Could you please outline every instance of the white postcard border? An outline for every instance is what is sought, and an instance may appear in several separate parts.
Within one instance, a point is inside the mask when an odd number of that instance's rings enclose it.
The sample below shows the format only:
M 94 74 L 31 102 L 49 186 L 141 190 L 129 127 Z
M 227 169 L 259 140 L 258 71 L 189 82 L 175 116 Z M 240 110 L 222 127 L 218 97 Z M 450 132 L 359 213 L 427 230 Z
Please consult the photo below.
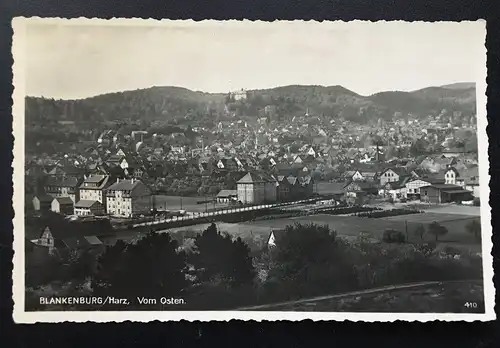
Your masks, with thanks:
M 281 320 L 295 321 L 306 320 L 320 321 L 327 320 L 340 321 L 391 322 L 399 320 L 424 322 L 440 320 L 445 321 L 487 321 L 497 319 L 494 311 L 495 301 L 495 288 L 493 282 L 493 273 L 491 208 L 485 198 L 481 203 L 482 247 L 485 306 L 486 312 L 481 314 L 449 313 L 387 313 L 315 312 L 231 311 L 92 311 L 85 312 L 69 311 L 25 312 L 24 269 L 24 203 L 24 120 L 25 78 L 24 51 L 25 25 L 30 21 L 41 22 L 49 24 L 112 25 L 156 26 L 182 23 L 188 27 L 199 24 L 219 26 L 231 22 L 239 25 L 268 26 L 278 22 L 248 21 L 224 21 L 206 20 L 198 22 L 191 20 L 176 21 L 168 20 L 120 19 L 116 18 L 111 20 L 78 18 L 74 19 L 46 18 L 35 17 L 29 18 L 18 17 L 13 20 L 14 35 L 12 53 L 14 58 L 13 73 L 13 132 L 14 138 L 13 181 L 14 193 L 13 197 L 14 219 L 13 295 L 14 305 L 13 318 L 16 323 L 98 322 L 122 322 L 126 321 L 147 322 L 156 320 L 165 321 L 217 321 L 240 320 L 270 321 Z M 477 122 L 478 136 L 480 187 L 481 197 L 490 197 L 489 184 L 490 180 L 489 169 L 486 109 L 486 48 L 484 48 L 482 69 L 476 85 L 477 101 Z M 294 21 L 278 21 L 290 25 L 300 22 L 310 25 L 327 25 L 338 22 Z M 410 22 L 414 25 L 434 25 L 438 23 L 458 24 L 455 22 Z M 484 41 L 486 33 L 486 20 L 475 21 L 484 28 Z M 353 21 L 348 23 L 379 23 L 366 21 Z M 403 20 L 398 23 L 406 24 Z

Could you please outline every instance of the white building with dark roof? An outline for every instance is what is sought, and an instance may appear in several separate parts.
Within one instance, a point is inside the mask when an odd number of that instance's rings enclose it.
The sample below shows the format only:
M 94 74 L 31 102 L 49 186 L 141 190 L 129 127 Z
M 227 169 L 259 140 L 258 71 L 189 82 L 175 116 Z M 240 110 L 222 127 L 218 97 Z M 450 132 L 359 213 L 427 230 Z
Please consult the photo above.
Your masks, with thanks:
M 277 180 L 268 174 L 255 172 L 249 172 L 237 182 L 237 187 L 238 201 L 244 204 L 259 204 L 276 202 L 277 198 Z
M 103 206 L 106 206 L 106 199 L 105 192 L 106 188 L 110 186 L 110 177 L 107 175 L 91 175 L 80 185 L 79 196 L 80 200 L 89 200 L 96 201 L 100 202 Z
M 106 210 L 108 214 L 113 216 L 130 217 L 134 215 L 148 213 L 151 208 L 151 190 L 141 181 L 136 179 L 126 180 L 116 179 L 118 180 L 106 189 Z
M 69 215 L 73 213 L 73 207 L 74 203 L 72 199 L 69 197 L 56 197 L 52 200 L 51 205 L 51 211 L 62 214 Z

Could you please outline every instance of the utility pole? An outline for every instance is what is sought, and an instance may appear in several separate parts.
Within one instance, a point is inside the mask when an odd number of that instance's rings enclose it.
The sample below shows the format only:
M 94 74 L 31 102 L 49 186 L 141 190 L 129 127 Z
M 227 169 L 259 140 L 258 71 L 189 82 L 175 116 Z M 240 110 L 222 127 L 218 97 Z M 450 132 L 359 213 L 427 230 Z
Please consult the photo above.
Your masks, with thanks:
M 182 211 L 183 207 L 183 198 L 184 197 L 180 196 L 180 208 Z

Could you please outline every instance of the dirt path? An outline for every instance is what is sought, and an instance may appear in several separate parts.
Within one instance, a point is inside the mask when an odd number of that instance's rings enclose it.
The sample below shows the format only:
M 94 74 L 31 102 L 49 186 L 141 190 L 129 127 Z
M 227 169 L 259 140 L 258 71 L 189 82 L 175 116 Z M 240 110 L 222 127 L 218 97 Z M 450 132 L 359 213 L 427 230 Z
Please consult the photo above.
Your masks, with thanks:
M 391 291 L 409 289 L 415 289 L 423 287 L 440 285 L 452 283 L 462 283 L 468 281 L 448 281 L 444 282 L 436 281 L 428 281 L 424 282 L 387 286 L 383 287 L 352 292 L 340 294 L 323 296 L 299 300 L 270 304 L 247 307 L 240 308 L 235 310 L 248 311 L 269 310 L 276 307 L 286 306 L 326 300 L 337 299 L 341 299 L 347 297 L 366 295 L 370 294 L 381 293 Z

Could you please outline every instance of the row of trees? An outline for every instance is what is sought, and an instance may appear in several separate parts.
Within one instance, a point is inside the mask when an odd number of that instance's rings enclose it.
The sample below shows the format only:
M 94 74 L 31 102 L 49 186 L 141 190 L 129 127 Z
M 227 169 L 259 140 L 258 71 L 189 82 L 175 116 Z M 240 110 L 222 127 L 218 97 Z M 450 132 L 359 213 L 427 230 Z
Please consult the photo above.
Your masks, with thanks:
M 448 234 L 448 229 L 444 226 L 434 221 L 428 227 L 427 232 L 423 225 L 419 224 L 414 231 L 414 235 L 422 241 L 424 240 L 426 233 L 432 236 L 436 242 L 440 239 L 439 238 Z M 467 232 L 474 236 L 477 241 L 481 241 L 481 228 L 480 221 L 476 219 L 472 219 L 465 227 Z

